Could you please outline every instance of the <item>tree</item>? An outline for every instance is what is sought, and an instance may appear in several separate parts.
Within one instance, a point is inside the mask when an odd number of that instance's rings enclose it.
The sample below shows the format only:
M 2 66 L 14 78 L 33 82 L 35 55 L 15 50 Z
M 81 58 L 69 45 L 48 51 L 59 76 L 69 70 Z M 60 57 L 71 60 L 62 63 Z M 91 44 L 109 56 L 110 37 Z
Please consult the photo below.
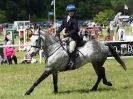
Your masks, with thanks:
M 19 5 L 16 3 L 12 1 L 7 1 L 6 6 L 5 10 L 6 8 L 5 12 L 6 10 L 6 16 L 7 14 L 8 21 L 13 21 L 18 19 L 18 14 L 20 10 Z
M 0 10 L 0 23 L 8 21 L 7 20 L 5 12 Z
M 25 10 L 21 10 L 18 14 L 17 17 L 18 15 L 18 20 L 26 20 L 27 19 L 28 21 L 29 17 L 30 16 L 28 16 L 26 11 Z
M 110 20 L 111 21 L 112 20 L 115 14 L 113 10 L 109 9 L 110 10 L 105 10 L 100 12 L 94 17 L 94 21 L 97 23 L 102 24 L 107 26 Z
M 132 15 L 133 13 L 133 0 L 56 0 L 56 18 L 62 18 L 66 13 L 66 5 L 70 3 L 74 3 L 76 5 L 77 9 L 77 13 L 80 18 L 85 19 L 91 19 L 95 16 L 100 12 L 102 12 L 106 9 L 111 9 L 115 11 L 115 13 L 120 12 L 118 11 L 123 12 L 124 10 L 124 4 L 128 4 L 126 5 L 130 8 L 128 9 L 130 10 L 126 11 L 129 15 Z M 50 5 L 52 0 L 18 0 L 0 0 L 0 10 L 5 12 L 5 17 L 9 20 L 7 21 L 22 20 L 27 20 L 29 15 L 34 18 L 35 16 L 39 19 L 47 19 L 48 15 L 48 10 L 49 12 L 51 7 Z
M 117 13 L 119 12 L 123 12 L 124 14 L 124 5 L 128 3 L 126 2 L 129 0 L 112 0 L 109 2 L 111 2 L 113 10 Z
M 83 20 L 84 18 L 87 19 L 93 17 L 91 15 L 90 8 L 91 6 L 89 2 L 86 2 L 86 5 L 85 2 L 81 1 L 78 3 L 77 12 L 80 17 L 82 17 Z
M 129 0 L 127 1 L 128 11 L 131 16 L 132 14 L 133 16 L 133 0 Z

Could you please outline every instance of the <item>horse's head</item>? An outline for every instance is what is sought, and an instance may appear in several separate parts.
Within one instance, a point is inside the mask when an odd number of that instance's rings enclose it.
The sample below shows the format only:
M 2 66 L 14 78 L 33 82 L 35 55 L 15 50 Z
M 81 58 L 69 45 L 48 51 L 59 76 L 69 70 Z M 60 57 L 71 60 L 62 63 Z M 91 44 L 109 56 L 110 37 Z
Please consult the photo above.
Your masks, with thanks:
M 53 51 L 54 50 L 58 47 L 59 47 L 60 43 L 59 42 L 59 38 L 48 34 L 48 32 L 44 30 L 39 29 L 37 30 L 35 35 L 32 35 L 31 40 L 31 48 L 30 53 L 32 56 L 32 53 L 36 53 L 40 50 L 38 49 L 43 49 L 43 50 L 45 53 L 46 54 L 49 56 Z
M 37 29 L 34 33 L 34 35 L 33 33 L 30 39 L 32 41 L 30 42 L 31 48 L 30 48 L 28 53 L 32 56 L 33 56 L 39 51 L 40 47 L 39 44 L 40 46 L 39 42 L 40 34 L 39 33 L 39 29 Z

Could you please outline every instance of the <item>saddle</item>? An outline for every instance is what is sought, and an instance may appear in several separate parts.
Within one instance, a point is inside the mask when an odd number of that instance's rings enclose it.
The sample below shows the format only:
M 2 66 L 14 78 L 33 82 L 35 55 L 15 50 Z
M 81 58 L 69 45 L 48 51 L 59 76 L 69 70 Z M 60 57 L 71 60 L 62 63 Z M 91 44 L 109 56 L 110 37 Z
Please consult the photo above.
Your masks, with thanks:
M 71 69 L 72 70 L 76 68 L 75 63 L 76 58 L 79 57 L 79 53 L 78 48 L 84 46 L 85 42 L 79 43 L 77 44 L 75 49 L 71 54 L 69 51 L 69 42 L 65 42 L 65 48 L 67 51 L 69 58 L 68 65 L 67 65 L 65 70 L 67 70 Z

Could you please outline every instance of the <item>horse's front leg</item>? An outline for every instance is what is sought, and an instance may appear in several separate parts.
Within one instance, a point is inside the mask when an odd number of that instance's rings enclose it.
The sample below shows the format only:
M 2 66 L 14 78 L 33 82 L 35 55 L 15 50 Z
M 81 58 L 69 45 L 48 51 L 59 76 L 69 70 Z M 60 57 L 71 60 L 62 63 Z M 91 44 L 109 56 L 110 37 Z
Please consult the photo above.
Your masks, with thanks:
M 54 72 L 53 75 L 53 81 L 54 89 L 54 93 L 58 93 L 58 83 L 57 85 L 58 81 L 58 72 Z
M 38 84 L 40 83 L 52 73 L 52 69 L 46 69 L 42 74 L 34 83 L 26 92 L 25 95 L 30 95 L 31 93 Z

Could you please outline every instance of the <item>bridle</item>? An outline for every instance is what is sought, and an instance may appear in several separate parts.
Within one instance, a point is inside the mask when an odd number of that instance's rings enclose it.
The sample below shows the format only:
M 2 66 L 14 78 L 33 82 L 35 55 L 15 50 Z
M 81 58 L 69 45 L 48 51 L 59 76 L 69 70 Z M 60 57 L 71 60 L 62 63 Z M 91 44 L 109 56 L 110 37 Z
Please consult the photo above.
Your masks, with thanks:
M 58 49 L 62 47 L 64 51 L 68 54 L 68 58 L 69 56 L 68 51 L 65 49 L 60 38 L 61 37 L 56 36 L 60 39 L 58 40 L 57 40 L 54 42 L 50 43 L 51 41 L 46 37 L 44 38 L 48 41 L 46 42 L 49 42 L 49 44 L 45 46 L 46 50 L 46 54 L 45 52 L 46 57 L 45 64 L 47 60 L 47 59 L 55 53 Z M 39 36 L 38 39 L 38 46 L 36 45 L 37 46 L 32 46 L 32 47 L 40 49 L 42 49 L 41 42 L 44 42 L 41 37 L 41 36 L 40 27 L 38 31 L 39 33 L 38 34 L 34 34 L 32 35 Z M 52 46 L 57 43 L 58 41 L 60 44 L 61 45 L 57 47 L 59 48 L 57 48 L 53 51 L 50 53 L 47 52 L 47 49 L 51 46 Z
M 54 54 L 61 46 L 64 50 L 65 49 L 62 44 L 60 39 L 58 40 L 54 41 L 56 42 L 50 43 L 44 47 L 49 48 L 51 46 L 52 46 L 58 42 L 60 43 L 60 46 L 57 48 L 51 53 L 50 54 L 46 53 L 47 57 L 47 58 Z M 32 46 L 32 47 L 41 49 L 41 44 L 42 40 L 40 31 L 40 27 L 38 31 L 40 33 L 38 34 L 34 34 L 32 35 L 39 36 L 38 38 L 39 42 L 38 40 L 39 45 L 38 43 L 39 46 L 35 45 L 37 46 Z M 50 42 L 50 41 L 46 36 L 45 39 L 48 41 L 46 42 Z

